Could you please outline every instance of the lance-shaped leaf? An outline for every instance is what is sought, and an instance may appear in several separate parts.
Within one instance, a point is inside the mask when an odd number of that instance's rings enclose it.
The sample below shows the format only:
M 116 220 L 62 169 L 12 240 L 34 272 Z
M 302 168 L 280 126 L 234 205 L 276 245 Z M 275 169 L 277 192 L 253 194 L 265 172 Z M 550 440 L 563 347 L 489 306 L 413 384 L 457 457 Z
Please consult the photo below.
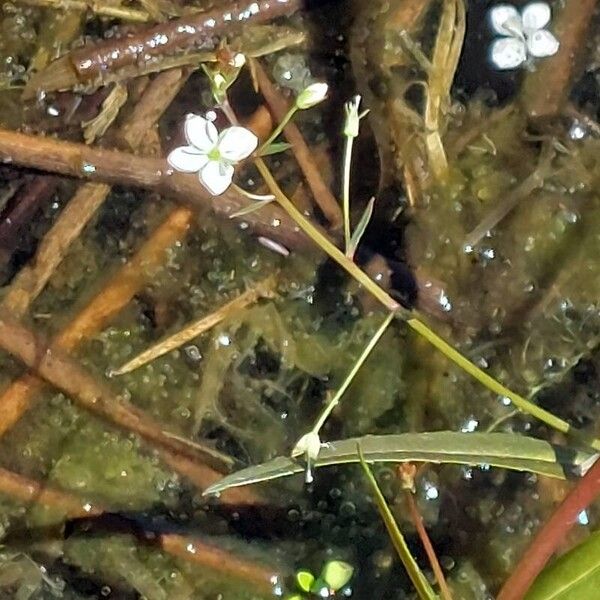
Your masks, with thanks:
M 600 585 L 600 532 L 595 532 L 580 544 L 547 566 L 539 575 L 526 595 L 525 600 L 579 600 L 598 598 Z
M 356 449 L 358 443 L 367 462 L 423 462 L 461 464 L 475 466 L 485 465 L 535 473 L 556 478 L 564 478 L 569 474 L 580 474 L 583 465 L 587 465 L 594 455 L 567 447 L 554 445 L 542 440 L 506 433 L 465 433 L 442 431 L 423 433 L 409 433 L 394 435 L 368 436 L 332 442 L 322 447 L 314 466 L 319 467 L 359 462 Z M 281 478 L 303 472 L 305 468 L 303 461 L 287 457 L 279 457 L 274 460 L 233 473 L 205 490 L 205 494 L 219 493 L 230 488 Z

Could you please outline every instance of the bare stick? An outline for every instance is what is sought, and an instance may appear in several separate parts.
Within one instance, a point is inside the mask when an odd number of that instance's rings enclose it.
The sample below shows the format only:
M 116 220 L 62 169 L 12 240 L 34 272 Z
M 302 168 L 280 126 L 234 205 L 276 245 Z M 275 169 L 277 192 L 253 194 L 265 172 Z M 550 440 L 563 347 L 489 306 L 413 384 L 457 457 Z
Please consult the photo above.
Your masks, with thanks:
M 164 111 L 172 102 L 187 81 L 191 71 L 182 69 L 171 69 L 160 74 L 150 85 L 134 108 L 132 113 L 128 120 L 116 134 L 117 141 L 124 143 L 128 149 L 135 151 L 139 148 L 147 131 L 156 125 Z M 158 81 L 157 85 L 153 84 Z
M 84 228 L 89 222 L 110 192 L 110 187 L 104 184 L 88 183 L 80 187 L 61 213 L 57 220 L 42 240 L 32 261 L 20 271 L 11 284 L 9 290 L 0 306 L 12 312 L 13 316 L 18 317 L 23 315 L 45 286 L 57 267 L 62 262 L 74 240 L 78 238 Z M 131 130 L 136 131 L 142 128 L 146 131 L 156 123 L 188 78 L 178 69 L 158 75 L 149 85 L 131 114 L 119 131 L 125 133 Z M 137 143 L 142 142 L 135 137 Z
M 230 316 L 234 315 L 247 306 L 262 297 L 274 297 L 273 289 L 275 284 L 275 278 L 271 276 L 261 282 L 210 314 L 185 326 L 182 330 L 164 339 L 132 359 L 118 369 L 111 371 L 111 375 L 118 376 L 132 371 L 179 347 L 210 329 Z
M 82 518 L 101 514 L 102 510 L 91 503 L 61 491 L 47 487 L 40 482 L 23 477 L 4 468 L 0 468 L 0 492 L 22 503 L 37 503 L 47 507 L 63 510 L 65 516 L 71 518 Z
M 152 275 L 156 268 L 164 262 L 166 250 L 185 235 L 193 215 L 188 209 L 180 208 L 174 211 L 152 234 L 133 257 L 110 279 L 106 285 L 53 341 L 53 345 L 64 350 L 71 350 L 83 340 L 101 330 L 109 320 L 127 305 L 140 288 Z M 33 375 L 25 375 L 11 384 L 0 397 L 0 436 L 15 424 L 31 405 L 34 397 L 43 387 L 43 383 Z
M 219 37 L 248 23 L 263 23 L 279 17 L 292 14 L 302 8 L 303 0 L 242 0 L 230 1 L 219 7 L 182 17 L 144 29 L 131 35 L 109 39 L 77 49 L 51 63 L 47 69 L 31 79 L 25 90 L 25 95 L 32 98 L 38 90 L 55 91 L 81 83 L 101 83 L 106 76 L 126 67 L 151 63 L 166 56 L 193 50 L 215 50 Z
M 173 172 L 164 159 L 145 158 L 114 150 L 100 149 L 41 136 L 33 136 L 0 129 L 0 160 L 32 168 L 90 180 L 149 189 L 171 196 L 196 208 L 207 210 L 212 208 L 217 215 L 226 217 L 248 206 L 250 201 L 232 187 L 221 196 L 213 197 L 200 185 L 194 175 Z M 285 212 L 271 204 L 254 213 L 246 215 L 244 221 L 257 234 L 273 239 L 291 249 L 305 249 L 311 246 L 310 242 Z
M 242 558 L 214 545 L 205 543 L 201 539 L 172 534 L 161 534 L 148 538 L 162 551 L 220 574 L 251 584 L 255 590 L 271 595 L 274 583 L 282 577 L 276 570 Z M 61 511 L 70 519 L 87 518 L 101 515 L 106 509 L 98 504 L 81 499 L 67 492 L 47 486 L 38 481 L 27 478 L 0 467 L 0 493 L 23 503 L 34 503 Z
M 322 179 L 319 167 L 314 160 L 313 153 L 307 145 L 299 129 L 293 122 L 289 122 L 283 129 L 284 135 L 292 146 L 292 150 L 310 188 L 315 201 L 329 222 L 332 228 L 336 229 L 340 228 L 343 222 L 343 215 L 338 202 Z M 289 110 L 288 104 L 275 87 L 259 62 L 255 60 L 253 65 L 260 90 L 277 122 L 282 122 Z
M 522 182 L 511 191 L 501 200 L 498 203 L 466 237 L 464 243 L 464 247 L 473 246 L 479 242 L 490 231 L 494 228 L 518 205 L 520 201 L 529 196 L 537 189 L 543 186 L 545 179 L 550 175 L 552 162 L 555 156 L 555 152 L 551 145 L 547 144 L 543 149 L 536 169 Z
M 422 544 L 424 548 L 440 589 L 440 594 L 443 600 L 452 600 L 452 596 L 446 582 L 445 578 L 434 549 L 426 529 L 423 523 L 422 517 L 418 509 L 411 490 L 405 490 L 405 496 L 411 518 L 419 536 Z
M 33 300 L 37 297 L 68 251 L 73 241 L 78 238 L 81 232 L 103 202 L 110 191 L 110 187 L 104 184 L 89 183 L 80 187 L 63 210 L 57 221 L 42 240 L 37 250 L 35 258 L 19 272 L 12 282 L 0 306 L 13 312 L 14 316 L 21 316 L 25 314 Z
M 47 382 L 61 390 L 86 409 L 105 418 L 121 428 L 137 434 L 173 468 L 191 480 L 201 491 L 222 477 L 221 474 L 202 462 L 221 463 L 220 455 L 215 451 L 204 452 L 200 455 L 198 445 L 190 446 L 176 436 L 166 434 L 161 425 L 148 417 L 144 413 L 113 394 L 107 386 L 99 382 L 63 351 L 42 342 L 27 328 L 3 315 L 0 315 L 0 347 L 21 361 Z M 239 493 L 224 499 L 231 502 L 256 504 L 257 500 L 256 494 Z
M 22 230 L 30 221 L 42 206 L 49 202 L 55 193 L 59 178 L 45 175 L 39 175 L 31 177 L 26 177 L 22 186 L 14 198 L 15 207 L 0 219 L 0 263 L 5 259 L 9 259 L 15 249 L 19 244 Z

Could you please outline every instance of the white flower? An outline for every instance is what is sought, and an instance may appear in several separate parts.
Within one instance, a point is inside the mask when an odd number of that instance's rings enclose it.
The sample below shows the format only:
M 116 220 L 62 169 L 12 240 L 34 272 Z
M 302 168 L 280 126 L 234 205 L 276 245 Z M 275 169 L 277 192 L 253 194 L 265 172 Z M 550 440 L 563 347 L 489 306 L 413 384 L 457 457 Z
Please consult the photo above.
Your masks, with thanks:
M 189 145 L 176 148 L 167 156 L 168 163 L 177 170 L 188 173 L 198 172 L 199 180 L 212 195 L 217 196 L 225 192 L 232 182 L 234 171 L 234 165 L 246 158 L 257 148 L 258 138 L 250 131 L 242 127 L 236 126 L 230 127 L 224 130 L 219 134 L 214 124 L 210 121 L 198 115 L 188 115 L 184 126 L 186 139 Z
M 497 5 L 490 10 L 489 17 L 492 29 L 501 36 L 492 43 L 490 54 L 491 61 L 500 70 L 514 69 L 527 61 L 528 57 L 542 58 L 556 54 L 560 44 L 553 34 L 544 28 L 550 22 L 551 16 L 550 6 L 544 2 L 531 2 L 524 7 L 520 13 L 514 6 L 506 4 Z
M 302 436 L 293 449 L 291 455 L 294 458 L 304 455 L 306 461 L 305 482 L 308 484 L 313 482 L 313 475 L 312 468 L 314 463 L 317 459 L 322 445 L 318 433 L 312 429 L 310 432 Z
M 321 82 L 314 83 L 305 88 L 296 98 L 296 107 L 301 110 L 310 108 L 323 101 L 327 95 L 328 89 L 328 84 Z
M 356 95 L 353 99 L 345 103 L 344 109 L 345 111 L 345 118 L 343 134 L 348 137 L 357 137 L 359 132 L 359 123 L 361 116 L 359 113 L 359 108 L 361 100 L 361 95 Z
M 315 461 L 318 457 L 321 446 L 320 436 L 314 431 L 310 431 L 310 432 L 302 436 L 292 451 L 292 457 L 296 457 L 304 455 L 310 460 Z

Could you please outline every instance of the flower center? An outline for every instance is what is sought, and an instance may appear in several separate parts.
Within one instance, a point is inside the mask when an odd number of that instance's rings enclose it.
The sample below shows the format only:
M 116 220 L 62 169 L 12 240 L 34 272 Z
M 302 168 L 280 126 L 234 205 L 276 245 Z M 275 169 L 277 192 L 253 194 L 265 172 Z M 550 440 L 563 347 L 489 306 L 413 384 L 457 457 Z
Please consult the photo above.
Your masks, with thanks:
M 221 154 L 218 147 L 213 147 L 207 154 L 208 158 L 212 161 L 216 161 L 217 162 L 221 161 Z

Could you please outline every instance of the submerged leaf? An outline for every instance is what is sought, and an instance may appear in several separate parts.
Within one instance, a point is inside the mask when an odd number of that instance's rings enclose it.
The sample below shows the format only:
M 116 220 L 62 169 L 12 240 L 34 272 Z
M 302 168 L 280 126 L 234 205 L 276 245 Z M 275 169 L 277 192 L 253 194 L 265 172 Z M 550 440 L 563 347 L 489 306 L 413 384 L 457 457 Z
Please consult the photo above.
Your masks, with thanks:
M 556 478 L 562 478 L 578 469 L 583 462 L 591 458 L 591 454 L 571 448 L 554 445 L 542 440 L 506 433 L 465 433 L 442 431 L 423 433 L 409 433 L 394 435 L 368 436 L 337 441 L 324 445 L 314 466 L 318 467 L 359 462 L 355 448 L 359 443 L 367 462 L 420 462 L 485 465 L 521 471 L 527 471 Z M 282 456 L 265 463 L 244 469 L 230 475 L 205 490 L 204 495 L 218 493 L 230 488 L 271 480 L 304 472 L 305 467 L 301 461 Z
M 524 600 L 575 600 L 598 597 L 598 589 L 600 585 L 600 531 L 594 533 L 580 544 L 547 566 L 537 578 L 527 594 Z
M 331 590 L 337 592 L 349 582 L 355 569 L 349 564 L 343 561 L 334 560 L 329 562 L 322 568 L 321 577 Z
M 368 203 L 364 211 L 356 228 L 352 234 L 348 251 L 349 256 L 353 256 L 371 219 L 374 206 L 375 199 L 373 196 Z
M 293 146 L 289 143 L 285 142 L 272 142 L 267 146 L 260 151 L 260 155 L 262 157 L 276 154 L 281 153 L 291 148 Z

